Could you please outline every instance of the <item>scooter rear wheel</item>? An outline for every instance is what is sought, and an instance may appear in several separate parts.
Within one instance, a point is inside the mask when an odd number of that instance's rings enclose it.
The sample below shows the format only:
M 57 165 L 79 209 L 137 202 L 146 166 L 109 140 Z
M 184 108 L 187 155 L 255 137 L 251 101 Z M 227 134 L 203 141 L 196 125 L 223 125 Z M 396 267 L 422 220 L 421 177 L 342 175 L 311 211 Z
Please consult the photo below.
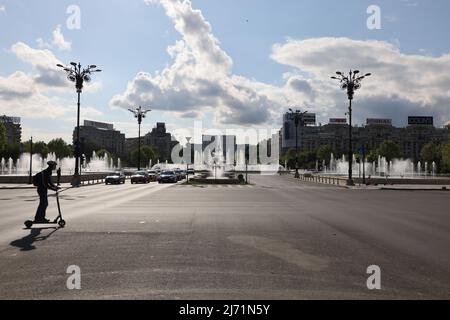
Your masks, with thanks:
M 28 220 L 29 221 L 25 221 L 25 223 L 24 223 L 27 229 L 30 229 L 32 227 L 33 223 L 32 221 Z
M 62 228 L 64 228 L 66 224 L 65 220 L 60 220 L 58 223 L 58 225 Z

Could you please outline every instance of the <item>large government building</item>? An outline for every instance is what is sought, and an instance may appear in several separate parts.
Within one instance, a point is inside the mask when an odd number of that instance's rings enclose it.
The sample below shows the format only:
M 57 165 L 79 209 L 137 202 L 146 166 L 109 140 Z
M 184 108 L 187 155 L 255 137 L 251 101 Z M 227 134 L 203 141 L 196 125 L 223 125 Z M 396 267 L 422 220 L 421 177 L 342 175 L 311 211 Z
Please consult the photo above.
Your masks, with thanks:
M 423 146 L 429 142 L 434 142 L 437 144 L 448 142 L 450 131 L 450 127 L 438 128 L 434 127 L 433 117 L 422 117 L 412 116 L 408 118 L 408 126 L 401 128 L 392 126 L 392 119 L 367 119 L 366 124 L 361 127 L 353 127 L 353 148 L 356 152 L 364 143 L 370 151 L 376 148 L 383 142 L 388 139 L 393 141 L 399 145 L 405 158 L 418 159 Z M 344 118 L 330 119 L 329 123 L 325 125 L 316 125 L 315 115 L 310 113 L 303 126 L 299 126 L 298 131 L 298 146 L 300 151 L 313 151 L 324 145 L 330 145 L 337 153 L 343 153 L 348 150 L 349 138 L 349 130 L 347 120 Z M 282 141 L 282 154 L 286 153 L 290 148 L 295 148 L 296 144 L 296 140 L 295 136 L 296 132 L 294 121 L 290 117 L 288 112 L 283 116 Z
M 171 153 L 174 146 L 179 143 L 176 141 L 172 141 L 172 136 L 166 129 L 165 123 L 157 123 L 155 127 L 151 131 L 141 138 L 141 146 L 148 145 L 153 146 L 158 153 L 160 162 L 165 162 L 166 160 L 170 162 L 171 158 Z M 139 141 L 137 137 L 135 138 L 127 138 L 125 144 L 125 151 L 128 157 L 132 151 L 138 148 Z
M 12 144 L 20 144 L 21 142 L 21 136 L 22 132 L 21 125 L 21 118 L 17 117 L 12 117 L 4 115 L 0 117 L 0 123 L 3 124 L 6 130 L 7 139 L 7 143 L 11 145 Z
M 111 153 L 120 157 L 123 157 L 125 154 L 125 135 L 119 131 L 115 130 L 113 124 L 106 123 L 88 120 L 84 120 L 84 125 L 80 126 L 80 140 L 86 143 L 90 143 L 94 145 L 99 149 L 104 149 Z M 73 142 L 75 146 L 77 132 L 75 127 L 73 134 Z

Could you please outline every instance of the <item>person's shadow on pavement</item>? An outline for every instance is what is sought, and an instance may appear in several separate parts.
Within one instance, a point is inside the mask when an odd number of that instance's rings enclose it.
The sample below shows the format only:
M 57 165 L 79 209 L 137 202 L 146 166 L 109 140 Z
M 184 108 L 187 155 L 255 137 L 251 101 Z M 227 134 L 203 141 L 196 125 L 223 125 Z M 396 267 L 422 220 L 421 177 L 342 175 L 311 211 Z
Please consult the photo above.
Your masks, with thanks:
M 59 228 L 55 227 L 50 227 L 52 228 L 37 228 L 31 229 L 31 230 L 30 234 L 20 239 L 15 240 L 10 243 L 10 245 L 15 247 L 20 248 L 20 251 L 30 251 L 36 249 L 34 245 L 35 242 L 39 241 L 43 241 L 49 238 L 52 234 L 56 232 Z M 41 235 L 41 231 L 47 229 L 53 229 L 53 231 L 52 231 L 46 235 Z

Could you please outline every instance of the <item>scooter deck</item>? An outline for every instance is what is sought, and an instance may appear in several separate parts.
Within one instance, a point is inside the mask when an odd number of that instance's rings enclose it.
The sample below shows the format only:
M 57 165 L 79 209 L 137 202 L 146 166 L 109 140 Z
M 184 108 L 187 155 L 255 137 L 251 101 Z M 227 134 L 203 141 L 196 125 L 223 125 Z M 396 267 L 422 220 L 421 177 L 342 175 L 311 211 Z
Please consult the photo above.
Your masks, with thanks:
M 45 222 L 40 222 L 29 220 L 25 221 L 24 223 L 26 227 L 26 228 L 30 229 L 33 225 L 53 225 L 57 224 L 58 225 L 63 229 L 66 223 L 62 218 L 59 217 L 53 221 Z

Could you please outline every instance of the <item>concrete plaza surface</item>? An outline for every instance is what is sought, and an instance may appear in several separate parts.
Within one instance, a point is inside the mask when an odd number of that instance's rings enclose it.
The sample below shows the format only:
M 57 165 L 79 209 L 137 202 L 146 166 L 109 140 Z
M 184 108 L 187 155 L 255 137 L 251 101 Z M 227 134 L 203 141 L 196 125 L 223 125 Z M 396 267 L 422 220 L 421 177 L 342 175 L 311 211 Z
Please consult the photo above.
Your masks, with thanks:
M 23 229 L 23 221 L 32 217 L 37 205 L 35 190 L 0 190 L 0 299 L 322 299 L 431 299 L 450 299 L 450 193 L 445 191 L 400 191 L 361 189 L 349 189 L 294 180 L 289 177 L 251 175 L 249 186 L 229 186 L 141 185 L 93 186 L 69 190 L 61 195 L 61 205 L 67 225 L 64 229 L 47 228 L 28 230 Z M 381 290 L 367 290 L 367 270 L 371 264 L 381 267 Z M 67 269 L 72 264 L 81 268 L 81 290 L 67 290 Z M 56 214 L 55 200 L 52 196 L 47 216 L 52 219 Z

